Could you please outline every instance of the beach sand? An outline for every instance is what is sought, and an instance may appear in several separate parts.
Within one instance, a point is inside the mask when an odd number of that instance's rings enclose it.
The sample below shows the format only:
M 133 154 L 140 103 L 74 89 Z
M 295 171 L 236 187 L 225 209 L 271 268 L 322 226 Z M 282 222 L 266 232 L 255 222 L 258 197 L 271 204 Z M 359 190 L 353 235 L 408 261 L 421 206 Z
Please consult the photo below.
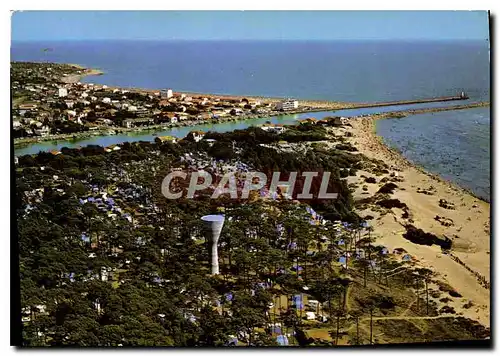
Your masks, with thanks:
M 98 75 L 102 75 L 103 73 L 102 71 L 95 69 L 86 69 L 80 66 L 74 65 L 72 66 L 76 66 L 80 68 L 85 71 L 81 74 L 76 74 L 70 75 L 63 77 L 61 77 L 61 81 L 68 84 L 76 83 L 81 81 L 84 77 L 89 76 Z
M 391 251 L 395 248 L 403 248 L 418 260 L 417 265 L 429 268 L 438 273 L 436 279 L 446 282 L 464 297 L 450 297 L 453 301 L 448 304 L 456 310 L 457 314 L 476 320 L 486 326 L 490 327 L 490 292 L 488 283 L 490 279 L 490 204 L 475 197 L 470 193 L 410 163 L 399 154 L 383 144 L 381 138 L 375 135 L 375 119 L 368 117 L 350 119 L 351 126 L 340 131 L 350 131 L 353 135 L 347 138 L 360 152 L 369 158 L 382 160 L 390 167 L 389 172 L 397 173 L 397 177 L 391 177 L 389 173 L 377 176 L 367 171 L 359 170 L 356 177 L 349 177 L 348 182 L 360 185 L 353 194 L 355 199 L 361 199 L 373 196 L 384 183 L 379 182 L 384 177 L 394 180 L 397 186 L 390 198 L 406 203 L 409 209 L 409 217 L 403 218 L 401 209 L 393 208 L 386 214 L 381 215 L 380 211 L 374 211 L 369 207 L 358 211 L 360 216 L 372 215 L 374 219 L 370 221 L 378 243 L 384 245 Z M 409 223 L 438 237 L 447 236 L 453 241 L 451 251 L 445 255 L 437 245 L 428 246 L 413 243 L 401 236 L 406 232 L 404 225 Z M 438 205 L 441 198 L 454 204 L 455 210 L 446 209 Z M 445 226 L 435 219 L 436 215 L 453 220 L 452 226 Z M 375 177 L 376 183 L 366 183 L 364 177 Z M 417 190 L 431 190 L 432 196 L 417 192 Z M 466 308 L 462 307 L 471 300 L 473 307 Z M 463 264 L 456 262 L 457 257 Z M 437 298 L 436 302 L 443 305 Z

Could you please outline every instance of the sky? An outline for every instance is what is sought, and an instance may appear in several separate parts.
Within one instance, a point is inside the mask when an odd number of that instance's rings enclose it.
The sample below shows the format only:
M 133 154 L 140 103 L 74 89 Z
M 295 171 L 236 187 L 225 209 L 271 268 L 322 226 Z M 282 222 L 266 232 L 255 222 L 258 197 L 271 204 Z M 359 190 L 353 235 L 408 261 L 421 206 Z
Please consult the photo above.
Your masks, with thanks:
M 376 39 L 392 40 L 401 39 L 433 39 L 438 40 L 489 39 L 488 13 L 484 11 L 24 11 L 12 13 L 12 41 L 95 40 L 107 39 L 136 40 L 142 39 L 153 40 L 303 40 Z

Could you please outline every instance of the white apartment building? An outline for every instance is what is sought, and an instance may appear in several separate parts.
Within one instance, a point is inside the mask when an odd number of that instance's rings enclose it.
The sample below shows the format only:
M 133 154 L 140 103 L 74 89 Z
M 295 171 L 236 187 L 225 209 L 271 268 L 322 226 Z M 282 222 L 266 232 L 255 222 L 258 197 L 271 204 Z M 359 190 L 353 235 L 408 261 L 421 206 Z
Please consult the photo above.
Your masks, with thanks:
M 165 90 L 161 90 L 160 92 L 160 96 L 162 99 L 164 98 L 168 99 L 172 97 L 173 97 L 173 93 L 172 89 L 167 89 Z
M 288 110 L 292 110 L 297 109 L 299 105 L 297 100 L 292 99 L 288 99 L 278 102 L 276 105 L 276 110 L 284 110 L 284 111 Z

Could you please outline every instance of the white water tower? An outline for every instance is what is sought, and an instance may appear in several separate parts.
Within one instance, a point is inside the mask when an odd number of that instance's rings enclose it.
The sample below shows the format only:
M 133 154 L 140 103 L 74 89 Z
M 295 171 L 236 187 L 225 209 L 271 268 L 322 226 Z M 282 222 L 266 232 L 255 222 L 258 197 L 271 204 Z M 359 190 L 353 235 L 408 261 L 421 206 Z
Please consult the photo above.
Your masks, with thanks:
M 223 215 L 207 215 L 200 218 L 204 223 L 206 234 L 207 241 L 209 242 L 211 259 L 211 275 L 219 274 L 218 252 L 218 248 L 217 246 L 221 231 L 224 224 L 225 218 Z

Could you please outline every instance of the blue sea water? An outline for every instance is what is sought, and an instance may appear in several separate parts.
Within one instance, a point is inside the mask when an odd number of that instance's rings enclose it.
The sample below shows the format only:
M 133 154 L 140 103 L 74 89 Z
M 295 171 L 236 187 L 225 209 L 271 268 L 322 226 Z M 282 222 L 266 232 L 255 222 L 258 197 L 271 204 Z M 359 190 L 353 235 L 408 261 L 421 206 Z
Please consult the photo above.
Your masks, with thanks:
M 447 111 L 414 115 L 399 119 L 381 120 L 377 122 L 377 132 L 389 146 L 398 148 L 408 160 L 420 165 L 429 171 L 437 173 L 445 179 L 472 190 L 476 195 L 490 201 L 490 153 L 491 149 L 490 134 L 490 107 L 453 111 Z
M 336 41 L 332 42 L 312 41 L 75 41 L 71 42 L 16 42 L 11 44 L 11 61 L 41 61 L 78 64 L 103 70 L 105 74 L 101 76 L 87 77 L 84 81 L 125 87 L 170 88 L 174 90 L 226 94 L 289 97 L 357 102 L 373 102 L 416 99 L 452 95 L 464 90 L 470 97 L 470 101 L 487 101 L 490 96 L 489 42 L 485 41 Z M 412 116 L 405 119 L 380 122 L 378 131 L 388 143 L 401 150 L 407 157 L 416 161 L 430 171 L 446 176 L 480 195 L 489 195 L 489 165 L 490 157 L 489 142 L 490 118 L 488 108 L 439 113 L 432 116 L 432 125 L 424 125 L 426 115 Z M 456 169 L 457 159 L 447 159 L 453 152 L 463 168 L 475 165 L 473 172 Z M 345 112 L 346 116 L 380 111 L 384 108 L 359 109 L 359 113 Z M 406 147 L 410 138 L 414 144 L 422 148 L 416 153 Z M 487 146 L 477 147 L 478 140 L 487 140 Z M 421 159 L 429 154 L 440 159 Z M 451 104 L 434 103 L 425 107 Z
M 278 96 L 360 102 L 402 100 L 455 94 L 463 89 L 474 99 L 487 99 L 489 95 L 489 51 L 487 42 L 437 42 L 343 41 L 326 42 L 318 41 L 148 41 L 74 41 L 70 42 L 13 42 L 11 49 L 11 60 L 74 63 L 103 70 L 106 74 L 99 77 L 88 77 L 87 81 L 109 85 L 151 88 L 162 88 L 169 87 L 175 90 L 227 94 Z M 52 51 L 42 51 L 48 47 Z

